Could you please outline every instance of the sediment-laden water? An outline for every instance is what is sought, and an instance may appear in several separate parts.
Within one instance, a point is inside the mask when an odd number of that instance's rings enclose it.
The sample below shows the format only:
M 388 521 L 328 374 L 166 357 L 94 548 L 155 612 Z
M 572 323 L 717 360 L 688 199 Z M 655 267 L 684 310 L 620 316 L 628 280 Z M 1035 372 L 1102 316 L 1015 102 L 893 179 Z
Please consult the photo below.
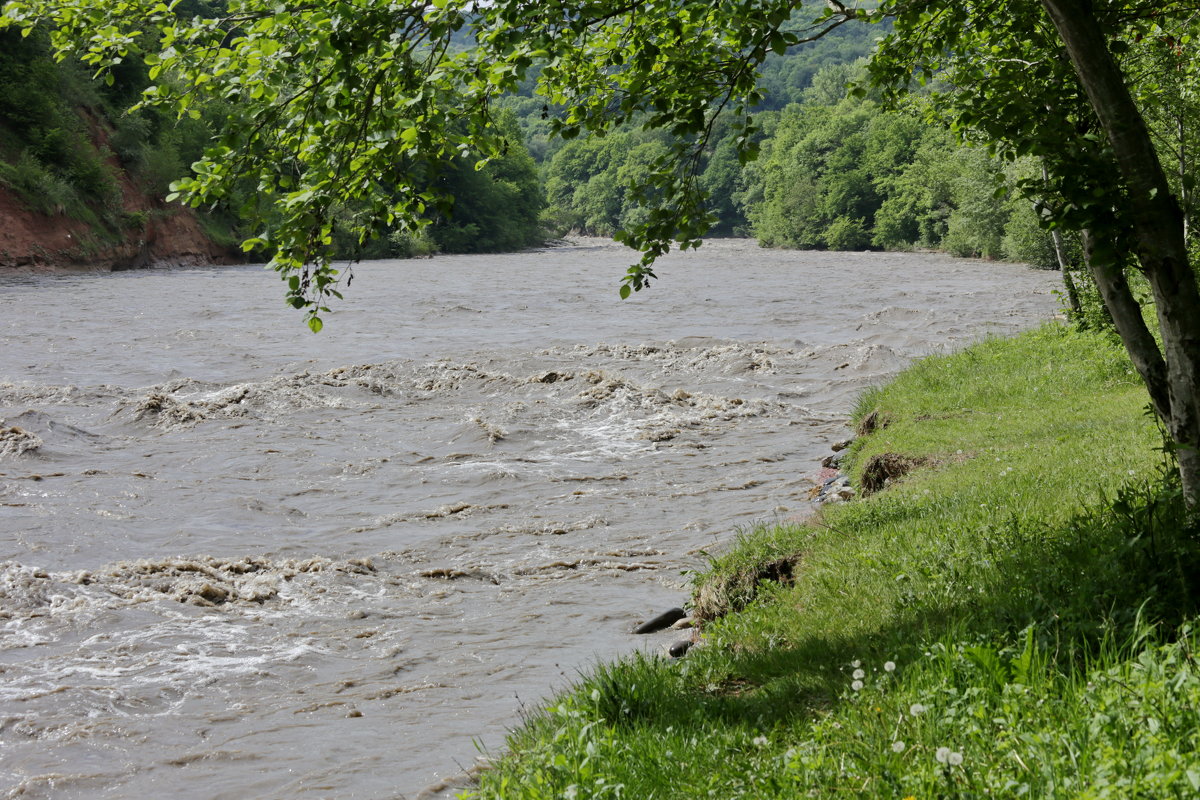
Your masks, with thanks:
M 754 521 L 806 514 L 809 474 L 844 428 L 855 395 L 916 357 L 1032 326 L 1054 314 L 1056 276 L 1015 266 L 924 255 L 775 252 L 737 241 L 717 241 L 661 262 L 661 283 L 623 303 L 615 288 L 632 252 L 595 240 L 534 253 L 359 264 L 347 298 L 316 337 L 282 303 L 282 284 L 259 267 L 0 277 L 0 620 L 0 798 L 408 798 L 498 745 L 520 712 L 603 657 L 672 641 L 672 636 L 632 637 L 632 624 L 686 598 L 687 571 Z

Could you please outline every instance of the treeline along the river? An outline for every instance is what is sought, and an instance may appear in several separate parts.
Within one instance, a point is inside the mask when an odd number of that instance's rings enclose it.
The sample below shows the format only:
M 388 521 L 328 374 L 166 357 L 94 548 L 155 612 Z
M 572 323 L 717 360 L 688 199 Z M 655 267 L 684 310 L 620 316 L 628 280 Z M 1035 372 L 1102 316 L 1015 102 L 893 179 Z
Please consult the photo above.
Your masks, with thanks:
M 752 236 L 765 246 L 841 250 L 933 248 L 959 255 L 1019 260 L 1050 269 L 1079 260 L 1077 243 L 1053 237 L 1039 226 L 1037 208 L 1010 187 L 1039 180 L 1040 167 L 1034 158 L 1003 162 L 926 119 L 919 99 L 905 111 L 885 110 L 875 97 L 850 92 L 880 31 L 878 26 L 846 25 L 811 46 L 768 60 L 762 79 L 767 97 L 757 113 L 761 155 L 745 165 L 737 159 L 732 134 L 718 124 L 706 145 L 699 178 L 716 219 L 714 234 Z M 209 102 L 195 115 L 178 118 L 158 108 L 128 111 L 151 80 L 139 59 L 125 60 L 102 81 L 78 64 L 53 62 L 44 31 L 23 39 L 17 30 L 0 30 L 0 191 L 28 212 L 85 233 L 69 252 L 40 254 L 47 260 L 88 260 L 127 240 L 144 241 L 153 222 L 180 212 L 162 202 L 173 180 L 185 174 L 236 107 Z M 398 257 L 432 252 L 509 252 L 570 231 L 605 236 L 638 222 L 646 213 L 633 189 L 668 149 L 669 134 L 632 125 L 602 138 L 560 139 L 549 136 L 550 120 L 558 111 L 532 92 L 533 78 L 527 91 L 502 99 L 498 120 L 511 142 L 507 154 L 480 167 L 468 156 L 427 170 L 422 179 L 455 199 L 452 204 L 431 204 L 423 230 L 383 229 L 364 242 L 336 230 L 330 245 L 341 258 Z M 229 194 L 222 206 L 196 214 L 209 240 L 226 249 L 257 233 L 241 228 L 242 213 L 258 198 L 249 181 Z M 181 14 L 209 13 L 217 3 L 187 0 L 176 9 Z M 340 218 L 348 223 L 364 210 L 345 207 Z M 1164 132 L 1179 121 L 1163 119 Z M 1181 163 L 1180 181 L 1189 173 Z

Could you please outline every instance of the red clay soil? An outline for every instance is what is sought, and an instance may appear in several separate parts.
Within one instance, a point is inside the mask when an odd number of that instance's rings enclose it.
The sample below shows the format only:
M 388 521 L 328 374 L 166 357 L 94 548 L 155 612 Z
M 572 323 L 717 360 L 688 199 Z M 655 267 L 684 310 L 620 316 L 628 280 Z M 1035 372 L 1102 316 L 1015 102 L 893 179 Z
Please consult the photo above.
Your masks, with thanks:
M 83 223 L 63 215 L 42 215 L 27 209 L 17 196 L 0 185 L 0 267 L 83 266 L 105 269 L 139 268 L 159 264 L 195 264 L 234 263 L 238 254 L 214 244 L 203 231 L 193 212 L 180 206 L 169 206 L 143 194 L 113 158 L 108 161 L 122 191 L 122 210 L 128 214 L 136 214 L 147 220 L 142 226 L 126 228 L 119 244 L 101 240 Z M 93 119 L 89 121 L 93 137 L 102 147 L 107 141 L 108 132 Z
M 171 209 L 159 206 L 138 195 L 127 193 L 123 205 L 127 212 L 147 211 L 147 221 L 141 228 L 126 230 L 121 244 L 99 244 L 87 225 L 62 215 L 47 216 L 30 211 L 10 192 L 0 186 L 0 267 L 59 266 L 87 266 L 110 269 L 145 267 L 158 263 L 186 264 L 231 263 L 231 254 L 208 239 L 192 213 L 186 209 Z

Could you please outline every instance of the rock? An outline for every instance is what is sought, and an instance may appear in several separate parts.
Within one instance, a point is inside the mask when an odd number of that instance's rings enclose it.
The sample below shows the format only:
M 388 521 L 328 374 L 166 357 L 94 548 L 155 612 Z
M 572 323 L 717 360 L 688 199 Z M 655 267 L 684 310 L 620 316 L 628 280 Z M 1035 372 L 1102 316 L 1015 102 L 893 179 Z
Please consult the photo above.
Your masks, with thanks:
M 346 714 L 347 718 L 361 718 L 363 715 L 361 711 L 357 709 L 352 709 Z
M 691 618 L 686 618 L 675 621 L 670 627 L 674 630 L 680 630 L 693 628 L 695 625 L 695 620 Z
M 835 469 L 840 467 L 843 457 L 843 453 L 834 453 L 823 459 L 821 463 L 822 467 Z
M 687 613 L 681 608 L 676 607 L 670 609 L 647 621 L 639 625 L 633 629 L 633 634 L 646 634 L 656 632 L 664 629 L 670 626 L 677 621 L 687 617 Z
M 852 444 L 854 440 L 852 437 L 848 439 L 836 442 L 831 445 L 831 450 L 838 452 L 844 450 Z
M 695 643 L 690 639 L 686 639 L 675 642 L 668 649 L 668 654 L 673 658 L 680 658 L 684 656 L 693 645 Z

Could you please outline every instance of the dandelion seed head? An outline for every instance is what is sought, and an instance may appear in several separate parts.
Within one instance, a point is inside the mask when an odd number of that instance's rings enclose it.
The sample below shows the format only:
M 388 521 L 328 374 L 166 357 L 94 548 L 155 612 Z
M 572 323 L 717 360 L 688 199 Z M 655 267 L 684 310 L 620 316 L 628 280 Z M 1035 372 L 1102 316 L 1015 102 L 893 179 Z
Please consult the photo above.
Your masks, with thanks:
M 860 691 L 865 686 L 861 680 L 854 680 L 851 685 L 851 688 L 855 691 Z
M 900 753 L 904 751 L 905 747 L 905 743 L 901 740 L 898 740 L 892 743 L 891 748 L 895 753 Z
M 926 707 L 922 704 L 918 703 L 915 703 L 910 706 L 909 713 L 914 717 L 919 715 L 925 711 Z
M 858 669 L 861 665 L 861 661 L 856 659 L 857 660 L 855 660 L 851 662 L 851 666 L 856 669 Z
M 892 672 L 896 669 L 896 665 L 894 661 L 887 661 L 884 665 L 884 670 L 889 673 Z
M 761 735 L 752 739 L 752 744 L 759 747 L 765 747 L 769 742 L 766 736 Z
M 935 757 L 938 763 L 948 763 L 951 753 L 950 747 L 938 747 L 935 753 Z
M 865 671 L 861 669 L 856 669 L 853 673 L 853 678 L 857 680 L 861 679 L 865 677 Z
M 961 765 L 963 762 L 963 755 L 959 752 L 952 752 L 948 754 L 947 761 L 950 765 L 955 766 Z

